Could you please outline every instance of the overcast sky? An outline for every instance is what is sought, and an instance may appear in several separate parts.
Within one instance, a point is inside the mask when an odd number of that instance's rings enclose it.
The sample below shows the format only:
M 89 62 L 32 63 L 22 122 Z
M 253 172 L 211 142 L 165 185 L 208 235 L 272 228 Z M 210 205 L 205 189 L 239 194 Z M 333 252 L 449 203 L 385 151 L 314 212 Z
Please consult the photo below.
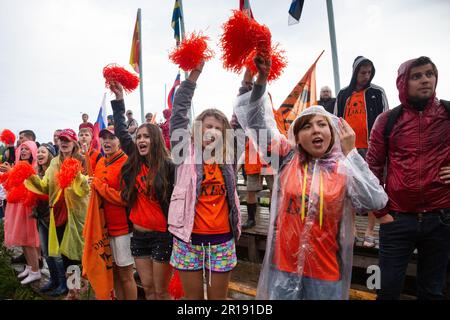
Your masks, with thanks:
M 105 88 L 101 69 L 109 63 L 117 63 L 131 69 L 128 63 L 137 8 L 142 8 L 144 90 L 145 112 L 157 112 L 159 120 L 165 107 L 165 84 L 169 92 L 178 69 L 168 60 L 168 53 L 174 46 L 173 31 L 170 25 L 174 0 L 0 0 L 0 100 L 1 116 L 0 129 L 7 128 L 15 132 L 25 129 L 33 129 L 41 142 L 50 141 L 55 128 L 78 128 L 83 112 L 89 113 L 90 121 L 95 122 Z M 450 0 L 334 0 L 334 5 L 341 87 L 349 84 L 353 59 L 362 54 L 375 62 L 376 74 L 373 82 L 385 88 L 391 108 L 399 104 L 395 81 L 398 67 L 403 61 L 423 55 L 429 56 L 436 64 L 439 72 L 437 94 L 439 98 L 450 99 L 450 18 Z M 332 62 L 325 0 L 306 0 L 300 23 L 288 27 L 288 10 L 292 0 L 250 0 L 255 19 L 271 28 L 273 40 L 285 49 L 289 64 L 281 78 L 273 83 L 269 89 L 277 109 L 321 51 L 326 50 L 317 66 L 317 86 L 329 85 L 334 90 Z M 211 38 L 210 44 L 217 56 L 204 67 L 194 98 L 195 114 L 208 107 L 217 107 L 231 117 L 233 100 L 238 90 L 241 76 L 226 71 L 222 68 L 217 43 L 222 31 L 221 26 L 238 6 L 239 0 L 183 0 L 186 32 L 201 30 Z M 126 106 L 132 110 L 140 123 L 139 89 L 125 97 Z M 108 114 L 113 113 L 108 102 Z

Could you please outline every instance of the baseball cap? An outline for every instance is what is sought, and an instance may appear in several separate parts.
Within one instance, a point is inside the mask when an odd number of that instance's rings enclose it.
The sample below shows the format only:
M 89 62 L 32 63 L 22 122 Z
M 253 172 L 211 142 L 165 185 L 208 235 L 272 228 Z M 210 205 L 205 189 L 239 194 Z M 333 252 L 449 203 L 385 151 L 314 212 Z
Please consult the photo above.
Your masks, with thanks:
M 115 136 L 116 136 L 114 130 L 114 126 L 108 126 L 107 128 L 103 129 L 99 132 L 99 137 L 101 137 L 106 133 L 108 132 L 109 133 Z
M 78 139 L 76 134 L 74 130 L 70 129 L 64 129 L 60 132 L 59 136 L 60 140 L 62 138 L 66 138 L 66 139 L 74 141 L 78 141 Z

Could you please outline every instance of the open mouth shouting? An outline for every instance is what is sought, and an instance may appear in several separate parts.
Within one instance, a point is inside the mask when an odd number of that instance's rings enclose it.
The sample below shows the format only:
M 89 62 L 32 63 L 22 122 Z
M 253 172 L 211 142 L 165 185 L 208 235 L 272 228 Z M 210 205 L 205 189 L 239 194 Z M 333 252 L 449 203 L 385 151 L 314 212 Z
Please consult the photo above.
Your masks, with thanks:
M 313 147 L 314 146 L 316 148 L 321 148 L 323 147 L 323 143 L 324 141 L 321 137 L 317 137 L 312 140 Z
M 137 146 L 138 148 L 138 150 L 140 155 L 144 155 L 148 154 L 149 150 L 149 145 L 145 142 L 139 142 Z

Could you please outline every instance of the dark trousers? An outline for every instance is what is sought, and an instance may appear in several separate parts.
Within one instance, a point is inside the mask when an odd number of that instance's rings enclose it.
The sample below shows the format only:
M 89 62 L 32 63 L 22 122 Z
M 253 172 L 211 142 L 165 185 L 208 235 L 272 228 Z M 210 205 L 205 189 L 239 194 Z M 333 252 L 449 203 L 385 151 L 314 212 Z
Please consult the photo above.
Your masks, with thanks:
M 390 213 L 394 218 L 393 222 L 380 225 L 380 238 L 379 259 L 381 274 L 381 287 L 378 293 L 378 300 L 390 300 L 399 299 L 401 294 L 408 264 L 415 249 L 417 248 L 418 257 L 417 268 L 417 299 L 445 299 L 444 291 L 446 283 L 447 267 L 450 256 L 450 210 L 447 209 L 428 213 Z
M 77 265 L 81 266 L 81 261 L 77 260 L 72 260 L 65 256 L 66 255 L 61 254 L 65 270 L 67 271 L 67 268 L 72 265 Z M 56 229 L 58 241 L 61 244 L 66 226 L 66 224 L 64 224 L 64 225 L 56 227 Z

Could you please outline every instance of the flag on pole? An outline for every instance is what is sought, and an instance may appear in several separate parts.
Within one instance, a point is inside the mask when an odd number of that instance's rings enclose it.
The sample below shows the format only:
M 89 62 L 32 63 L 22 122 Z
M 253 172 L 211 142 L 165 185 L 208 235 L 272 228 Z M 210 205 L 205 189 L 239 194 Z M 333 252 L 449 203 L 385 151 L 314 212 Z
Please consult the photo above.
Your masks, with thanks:
M 292 2 L 289 9 L 289 16 L 288 25 L 292 25 L 298 23 L 300 19 L 304 3 L 304 0 L 292 0 Z
M 295 87 L 282 104 L 274 113 L 278 128 L 281 133 L 287 136 L 288 129 L 292 123 L 305 108 L 317 104 L 316 85 L 316 80 L 315 71 L 317 62 L 322 55 L 324 51 L 322 52 Z
M 175 0 L 175 2 L 173 12 L 171 25 L 174 30 L 174 37 L 176 41 L 177 45 L 181 42 L 181 20 L 183 19 L 180 5 L 179 0 Z
M 250 0 L 240 0 L 240 11 L 244 11 L 251 19 L 255 19 L 254 18 L 250 5 Z
M 135 27 L 133 37 L 129 63 L 137 73 L 141 73 L 139 71 L 139 58 L 140 50 L 139 52 L 140 41 L 140 37 L 139 22 L 138 24 L 139 18 L 139 13 L 136 19 Z
M 178 72 L 178 73 L 171 89 L 169 92 L 167 99 L 168 109 L 172 110 L 173 104 L 174 96 L 176 89 L 180 84 L 180 72 Z
M 96 122 L 94 124 L 94 129 L 93 136 L 92 147 L 97 150 L 100 150 L 99 132 L 106 127 L 107 120 L 106 119 L 106 93 L 105 91 L 102 101 L 97 118 Z

